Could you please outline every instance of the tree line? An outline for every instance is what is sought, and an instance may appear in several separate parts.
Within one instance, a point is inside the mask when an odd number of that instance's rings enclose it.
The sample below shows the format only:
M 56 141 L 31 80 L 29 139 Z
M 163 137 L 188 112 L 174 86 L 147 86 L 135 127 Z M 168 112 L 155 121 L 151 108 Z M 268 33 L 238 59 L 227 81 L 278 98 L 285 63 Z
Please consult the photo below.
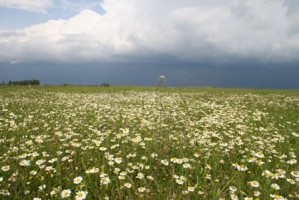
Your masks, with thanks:
M 2 85 L 40 85 L 40 81 L 38 80 L 21 80 L 19 81 L 10 81 L 6 84 L 5 82 L 2 82 Z

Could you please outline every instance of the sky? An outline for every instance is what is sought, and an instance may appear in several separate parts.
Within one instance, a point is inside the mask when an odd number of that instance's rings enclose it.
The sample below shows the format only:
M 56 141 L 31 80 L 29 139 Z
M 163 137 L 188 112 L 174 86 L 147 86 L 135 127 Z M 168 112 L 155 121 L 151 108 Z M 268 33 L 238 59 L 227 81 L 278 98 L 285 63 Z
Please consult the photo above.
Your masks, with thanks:
M 38 79 L 43 84 L 99 84 L 107 82 L 113 85 L 157 85 L 159 77 L 162 73 L 166 78 L 166 86 L 199 86 L 269 88 L 299 88 L 299 0 L 293 0 L 142 0 L 37 0 L 33 1 L 25 0 L 0 0 L 0 81 Z

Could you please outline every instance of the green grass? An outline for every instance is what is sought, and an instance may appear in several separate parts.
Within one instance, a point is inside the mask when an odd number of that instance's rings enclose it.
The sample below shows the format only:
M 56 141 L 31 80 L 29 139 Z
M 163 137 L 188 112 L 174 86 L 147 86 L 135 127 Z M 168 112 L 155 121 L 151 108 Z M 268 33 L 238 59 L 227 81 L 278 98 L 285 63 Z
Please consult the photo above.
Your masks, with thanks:
M 218 88 L 192 88 L 122 87 L 72 86 L 44 86 L 40 87 L 0 87 L 0 199 L 62 199 L 61 192 L 69 189 L 71 193 L 70 197 L 64 199 L 74 199 L 78 191 L 88 192 L 86 199 L 221 199 L 228 199 L 252 197 L 254 199 L 273 199 L 275 195 L 290 199 L 299 199 L 299 166 L 297 162 L 299 154 L 299 91 L 293 90 L 222 89 Z M 77 184 L 73 183 L 75 177 L 82 177 L 82 181 Z M 28 166 L 21 166 L 22 162 L 30 162 Z M 87 173 L 89 169 L 94 169 L 94 173 Z

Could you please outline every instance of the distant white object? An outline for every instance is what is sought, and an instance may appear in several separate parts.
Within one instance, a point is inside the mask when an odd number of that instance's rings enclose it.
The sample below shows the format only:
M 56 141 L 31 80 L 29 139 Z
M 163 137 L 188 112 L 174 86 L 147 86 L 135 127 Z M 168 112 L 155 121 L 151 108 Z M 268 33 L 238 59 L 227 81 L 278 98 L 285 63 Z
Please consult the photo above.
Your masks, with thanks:
M 165 86 L 166 79 L 164 75 L 160 75 L 159 78 L 159 86 Z

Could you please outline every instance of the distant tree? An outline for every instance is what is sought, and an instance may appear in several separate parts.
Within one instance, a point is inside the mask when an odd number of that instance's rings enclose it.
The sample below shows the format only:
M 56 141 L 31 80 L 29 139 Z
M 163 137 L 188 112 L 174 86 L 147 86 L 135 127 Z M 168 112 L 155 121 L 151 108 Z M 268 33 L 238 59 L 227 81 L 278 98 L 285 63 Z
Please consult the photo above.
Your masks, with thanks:
M 110 85 L 111 84 L 105 82 L 100 85 L 102 87 L 109 87 Z
M 40 81 L 38 80 L 23 80 L 19 81 L 9 81 L 9 83 L 7 84 L 12 85 L 40 85 Z

